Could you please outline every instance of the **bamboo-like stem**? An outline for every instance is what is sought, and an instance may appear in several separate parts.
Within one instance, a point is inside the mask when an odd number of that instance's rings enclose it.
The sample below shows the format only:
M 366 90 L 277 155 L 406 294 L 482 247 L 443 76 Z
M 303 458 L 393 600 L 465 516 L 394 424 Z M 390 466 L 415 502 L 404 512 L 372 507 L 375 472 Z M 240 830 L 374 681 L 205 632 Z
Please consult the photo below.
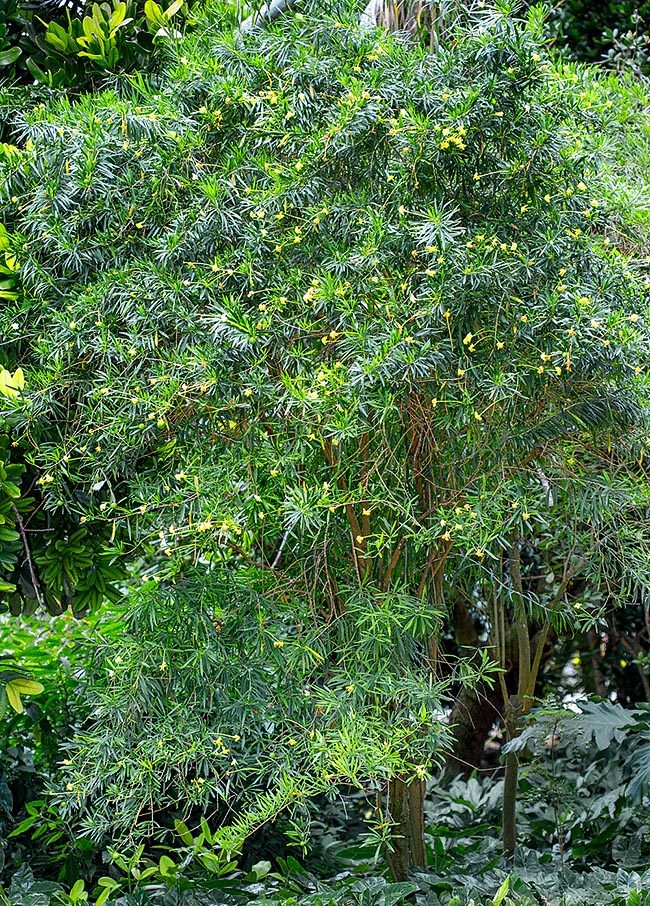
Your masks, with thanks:
M 528 689 L 531 666 L 531 656 L 528 620 L 525 607 L 521 574 L 521 563 L 519 547 L 520 539 L 516 532 L 511 535 L 509 553 L 509 569 L 513 595 L 516 634 L 519 651 L 518 697 L 521 703 Z
M 529 686 L 531 674 L 531 653 L 528 621 L 524 603 L 519 544 L 520 540 L 518 532 L 513 532 L 510 537 L 508 560 L 510 578 L 513 595 L 514 613 L 519 663 L 517 697 L 513 707 L 504 699 L 506 727 L 508 738 L 512 739 L 516 734 L 520 715 Z M 517 800 L 519 759 L 516 752 L 509 752 L 506 757 L 502 811 L 502 837 L 504 852 L 509 856 L 513 854 L 516 847 L 516 804 Z

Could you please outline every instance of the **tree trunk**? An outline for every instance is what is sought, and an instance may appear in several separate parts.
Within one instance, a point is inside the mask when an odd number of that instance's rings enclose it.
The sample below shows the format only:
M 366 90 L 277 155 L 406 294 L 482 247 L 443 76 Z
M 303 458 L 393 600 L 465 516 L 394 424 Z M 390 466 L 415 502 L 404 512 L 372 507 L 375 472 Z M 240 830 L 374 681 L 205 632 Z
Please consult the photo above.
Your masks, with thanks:
M 482 683 L 477 688 L 465 687 L 461 692 L 455 703 L 449 718 L 449 724 L 452 729 L 452 745 L 446 759 L 445 772 L 449 775 L 468 775 L 475 769 L 479 768 L 483 757 L 486 740 L 492 727 L 501 720 L 503 708 L 503 700 L 500 688 L 496 684 L 492 689 Z
M 502 818 L 502 836 L 504 853 L 508 856 L 512 856 L 515 850 L 517 838 L 516 821 L 516 807 L 518 787 L 518 777 L 519 765 L 518 752 L 509 752 L 506 756 L 504 783 Z
M 405 881 L 411 868 L 427 868 L 427 856 L 424 835 L 424 802 L 425 784 L 423 780 L 415 779 L 394 778 L 388 784 L 388 816 L 393 825 L 392 851 L 385 853 L 393 881 Z

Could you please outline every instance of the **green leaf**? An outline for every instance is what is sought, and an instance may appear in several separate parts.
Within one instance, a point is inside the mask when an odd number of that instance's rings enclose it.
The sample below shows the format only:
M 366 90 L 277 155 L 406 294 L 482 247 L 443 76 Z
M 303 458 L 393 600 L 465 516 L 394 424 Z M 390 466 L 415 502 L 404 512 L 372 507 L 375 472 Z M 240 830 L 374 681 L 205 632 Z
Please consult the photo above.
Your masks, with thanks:
M 2 488 L 8 496 L 15 500 L 21 496 L 21 492 L 18 486 L 12 482 L 8 481 L 0 482 Z
M 73 904 L 87 899 L 87 894 L 85 891 L 85 885 L 84 880 L 80 879 L 75 882 L 70 891 L 69 896 Z
M 10 705 L 16 713 L 21 714 L 23 711 L 23 704 L 20 695 L 11 682 L 5 686 L 6 694 Z
M 268 875 L 272 868 L 272 863 L 268 861 L 264 860 L 256 863 L 251 867 L 250 872 L 254 877 L 254 881 L 259 881 Z
M 625 739 L 626 731 L 635 721 L 635 716 L 618 704 L 604 701 L 602 702 L 581 702 L 579 705 L 581 713 L 571 720 L 571 727 L 576 741 L 583 745 L 589 744 L 592 740 L 599 750 L 604 750 L 614 741 L 620 743 Z
M 0 52 L 0 66 L 8 66 L 15 62 L 22 54 L 21 48 L 17 47 L 13 47 Z
M 165 16 L 167 20 L 172 17 L 175 13 L 179 11 L 183 5 L 184 0 L 174 0 L 170 5 L 164 12 L 164 16 Z
M 626 761 L 626 767 L 631 773 L 631 779 L 627 791 L 632 800 L 639 801 L 650 784 L 650 731 L 642 731 L 636 735 L 636 744 L 631 754 Z
M 177 867 L 174 861 L 168 855 L 162 855 L 159 861 L 159 868 L 160 874 L 164 877 L 174 877 L 177 871 Z
M 153 0 L 146 0 L 144 7 L 145 16 L 150 22 L 160 26 L 166 24 L 161 6 Z
M 506 877 L 504 881 L 494 897 L 492 902 L 493 906 L 501 906 L 501 905 L 507 894 L 509 889 L 509 877 Z
M 17 678 L 12 680 L 10 684 L 18 693 L 23 694 L 32 695 L 39 694 L 44 691 L 44 687 L 40 682 L 27 678 Z
M 191 846 L 194 844 L 194 839 L 186 824 L 179 819 L 175 819 L 174 824 L 175 829 L 178 834 L 186 845 Z
M 117 29 L 124 21 L 126 16 L 127 8 L 126 4 L 123 2 L 119 2 L 116 6 L 109 18 L 109 25 L 111 30 Z
M 30 829 L 38 820 L 37 816 L 31 816 L 26 818 L 21 822 L 13 829 L 9 835 L 11 837 L 17 836 L 25 832 Z

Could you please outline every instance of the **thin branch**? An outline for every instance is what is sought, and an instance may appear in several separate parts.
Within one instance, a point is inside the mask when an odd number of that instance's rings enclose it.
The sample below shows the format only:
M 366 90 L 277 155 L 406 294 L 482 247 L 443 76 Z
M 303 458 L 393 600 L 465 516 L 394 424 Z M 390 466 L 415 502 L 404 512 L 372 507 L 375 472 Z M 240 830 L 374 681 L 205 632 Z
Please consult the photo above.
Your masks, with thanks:
M 12 508 L 16 518 L 16 523 L 23 542 L 24 547 L 31 580 L 39 606 L 42 606 L 43 602 L 40 592 L 40 586 L 31 557 L 31 553 L 27 536 L 20 514 L 16 506 L 12 502 Z
M 270 568 L 274 570 L 278 565 L 285 545 L 291 532 L 288 528 L 284 534 L 275 557 L 272 563 Z
M 388 589 L 393 570 L 399 560 L 402 551 L 406 543 L 406 539 L 402 538 L 398 542 L 389 562 L 384 579 L 383 586 L 384 590 Z

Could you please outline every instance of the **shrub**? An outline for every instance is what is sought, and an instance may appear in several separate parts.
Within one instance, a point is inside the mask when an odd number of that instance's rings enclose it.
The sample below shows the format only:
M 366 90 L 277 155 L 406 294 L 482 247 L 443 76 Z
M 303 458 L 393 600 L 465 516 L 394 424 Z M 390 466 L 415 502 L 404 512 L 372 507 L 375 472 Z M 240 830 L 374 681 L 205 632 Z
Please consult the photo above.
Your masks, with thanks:
M 66 4 L 27 2 L 23 0 L 6 0 L 0 15 L 0 77 L 8 81 L 37 82 L 49 87 L 71 89 L 90 89 L 109 74 L 150 68 L 153 64 L 152 55 L 155 43 L 180 34 L 170 21 L 181 10 L 184 0 L 175 0 L 166 10 L 153 0 L 138 5 L 137 0 L 114 0 L 70 9 Z
M 580 59 L 601 60 L 606 54 L 612 43 L 612 38 L 630 31 L 635 32 L 638 27 L 637 14 L 640 18 L 642 31 L 650 19 L 650 4 L 641 0 L 565 0 L 555 11 L 553 18 L 568 46 Z
M 572 576 L 607 577 L 612 601 L 643 592 L 647 545 L 638 529 L 645 485 L 633 461 L 647 423 L 647 328 L 644 302 L 631 266 L 609 240 L 607 216 L 589 192 L 594 168 L 574 133 L 583 116 L 576 95 L 539 46 L 540 18 L 524 24 L 491 10 L 434 57 L 394 36 L 358 28 L 356 9 L 287 18 L 266 33 L 217 35 L 211 25 L 184 39 L 155 90 L 140 78 L 74 101 L 50 99 L 17 115 L 7 99 L 14 146 L 5 150 L 6 224 L 20 269 L 21 293 L 0 314 L 1 331 L 14 339 L 10 367 L 24 366 L 27 386 L 5 404 L 19 437 L 24 437 L 46 507 L 72 522 L 102 524 L 130 558 L 145 557 L 151 572 L 147 640 L 158 640 L 146 658 L 135 631 L 122 674 L 109 651 L 99 718 L 72 749 L 114 754 L 115 775 L 89 769 L 75 754 L 58 799 L 65 812 L 149 832 L 150 787 L 124 780 L 134 761 L 150 766 L 151 726 L 172 764 L 167 792 L 181 810 L 236 803 L 239 815 L 218 839 L 231 851 L 259 824 L 315 792 L 371 783 L 378 791 L 377 839 L 396 826 L 390 865 L 396 878 L 426 859 L 422 834 L 422 785 L 445 740 L 440 706 L 452 683 L 485 676 L 491 655 L 505 664 L 506 622 L 519 650 L 520 679 L 509 731 L 530 703 L 537 669 L 529 633 L 593 624 L 599 609 L 573 607 L 567 592 Z M 492 646 L 449 667 L 439 655 L 440 627 L 464 595 L 480 601 Z M 541 588 L 527 579 L 523 544 L 556 534 L 558 574 Z M 240 770 L 205 754 L 213 733 L 239 735 L 251 723 L 255 732 Z M 183 729 L 189 725 L 197 762 L 180 760 Z M 120 715 L 119 734 L 105 724 L 109 706 Z M 201 628 L 200 654 L 191 659 L 193 627 Z M 244 669 L 251 671 L 245 697 L 237 695 Z M 192 690 L 181 722 L 183 688 Z M 200 686 L 217 668 L 215 688 Z M 252 769 L 261 780 L 245 794 Z M 260 726 L 255 709 L 274 718 Z

